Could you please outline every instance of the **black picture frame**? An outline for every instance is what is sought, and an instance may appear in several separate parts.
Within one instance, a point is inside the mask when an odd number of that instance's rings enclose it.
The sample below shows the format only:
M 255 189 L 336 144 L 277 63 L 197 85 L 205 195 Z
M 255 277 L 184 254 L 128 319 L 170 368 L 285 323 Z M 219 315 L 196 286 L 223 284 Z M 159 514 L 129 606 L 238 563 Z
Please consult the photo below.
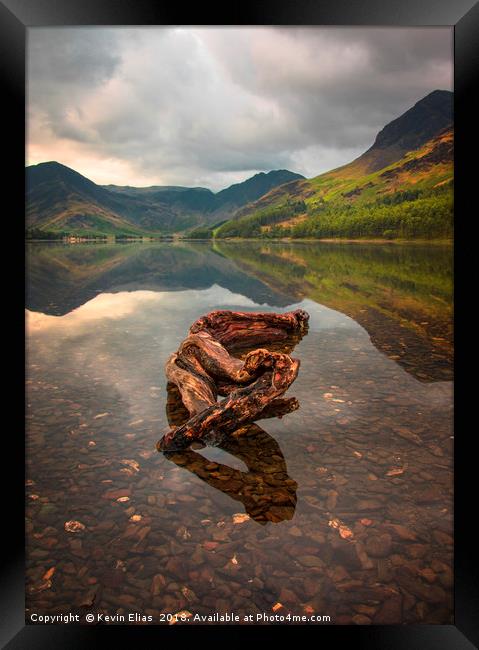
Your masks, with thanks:
M 470 0 L 326 0 L 267 0 L 220 7 L 195 5 L 182 13 L 178 4 L 151 0 L 3 0 L 0 4 L 0 70 L 2 75 L 4 139 L 8 135 L 7 151 L 3 150 L 5 166 L 3 189 L 11 203 L 9 214 L 15 216 L 14 233 L 8 232 L 8 247 L 20 269 L 7 275 L 11 295 L 8 304 L 14 306 L 18 320 L 7 317 L 13 327 L 8 342 L 16 342 L 14 365 L 19 371 L 9 382 L 9 387 L 16 399 L 8 402 L 8 410 L 13 416 L 12 425 L 3 433 L 8 439 L 3 461 L 14 469 L 2 493 L 5 509 L 0 519 L 4 525 L 0 594 L 0 644 L 10 650 L 37 648 L 86 648 L 126 640 L 131 634 L 143 648 L 163 643 L 198 643 L 199 635 L 208 637 L 208 642 L 236 647 L 250 639 L 271 644 L 279 633 L 283 642 L 304 642 L 297 637 L 307 632 L 317 644 L 350 643 L 354 647 L 377 649 L 466 650 L 479 643 L 479 584 L 475 551 L 475 503 L 468 505 L 468 496 L 474 495 L 475 459 L 472 450 L 474 431 L 471 426 L 474 399 L 463 369 L 468 356 L 473 324 L 467 316 L 462 300 L 466 280 L 472 271 L 466 264 L 474 259 L 474 239 L 470 231 L 477 180 L 474 184 L 475 125 L 479 111 L 474 94 L 476 73 L 479 69 L 479 5 Z M 227 626 L 223 627 L 151 626 L 124 627 L 110 626 L 25 626 L 24 601 L 24 531 L 22 506 L 24 493 L 24 440 L 19 424 L 24 421 L 23 320 L 24 223 L 21 217 L 24 213 L 25 73 L 25 44 L 27 29 L 34 26 L 117 25 L 312 25 L 455 26 L 455 291 L 456 296 L 455 463 L 455 625 L 373 626 Z

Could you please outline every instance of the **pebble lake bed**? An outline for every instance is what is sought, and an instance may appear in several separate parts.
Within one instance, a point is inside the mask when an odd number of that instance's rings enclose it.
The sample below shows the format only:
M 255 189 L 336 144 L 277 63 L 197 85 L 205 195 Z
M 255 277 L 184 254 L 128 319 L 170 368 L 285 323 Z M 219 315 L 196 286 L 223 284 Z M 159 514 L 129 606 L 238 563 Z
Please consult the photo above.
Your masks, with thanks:
M 175 624 L 210 624 L 453 624 L 453 478 L 452 247 L 349 244 L 230 243 L 88 244 L 29 243 L 27 250 L 26 572 L 26 620 L 45 624 L 45 617 L 77 616 L 80 624 Z M 215 309 L 281 312 L 304 308 L 310 315 L 309 330 L 291 354 L 301 362 L 300 373 L 286 395 L 297 397 L 301 407 L 293 413 L 247 425 L 221 445 L 163 454 L 154 447 L 168 426 L 165 363 L 197 318 Z

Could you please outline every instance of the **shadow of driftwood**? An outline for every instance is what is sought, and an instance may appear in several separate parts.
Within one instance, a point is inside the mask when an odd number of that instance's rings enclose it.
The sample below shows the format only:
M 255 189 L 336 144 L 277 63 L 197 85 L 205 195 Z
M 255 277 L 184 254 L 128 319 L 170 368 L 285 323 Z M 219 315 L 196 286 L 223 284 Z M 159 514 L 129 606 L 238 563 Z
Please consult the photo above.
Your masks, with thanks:
M 246 513 L 258 523 L 279 522 L 292 519 L 295 510 L 297 483 L 288 476 L 286 464 L 281 448 L 275 439 L 255 424 L 249 424 L 238 429 L 231 435 L 208 439 L 208 444 L 218 447 L 242 461 L 249 470 L 244 472 L 206 458 L 200 453 L 191 449 L 179 452 L 164 452 L 165 457 L 181 467 L 193 473 L 208 484 L 244 505 Z M 182 403 L 180 394 L 175 384 L 168 384 L 167 414 L 170 425 L 180 425 L 188 416 L 188 412 Z

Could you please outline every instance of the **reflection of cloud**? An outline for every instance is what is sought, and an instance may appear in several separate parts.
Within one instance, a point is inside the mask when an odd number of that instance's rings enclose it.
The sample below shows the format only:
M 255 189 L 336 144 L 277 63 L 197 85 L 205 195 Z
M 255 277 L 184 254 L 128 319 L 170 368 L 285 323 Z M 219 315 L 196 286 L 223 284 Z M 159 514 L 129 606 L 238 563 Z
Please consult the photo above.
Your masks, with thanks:
M 287 307 L 284 311 L 299 309 L 303 309 L 309 313 L 310 319 L 308 326 L 310 332 L 317 332 L 322 330 L 340 328 L 364 330 L 356 321 L 344 314 L 319 304 L 309 299 L 305 299 L 299 303 Z
M 250 299 L 222 288 L 217 285 L 215 285 L 204 291 L 160 292 L 142 290 L 138 291 L 113 293 L 103 293 L 74 310 L 63 316 L 55 316 L 27 310 L 27 328 L 29 332 L 38 332 L 53 328 L 68 328 L 73 333 L 74 329 L 101 319 L 118 319 L 125 318 L 150 305 L 155 306 L 162 302 L 169 308 L 177 309 L 187 307 L 199 302 L 206 308 L 220 304 L 225 306 L 232 305 L 240 307 L 261 307 Z
M 166 383 L 163 369 L 164 363 L 185 337 L 192 322 L 202 315 L 214 309 L 226 309 L 262 311 L 275 309 L 267 305 L 262 305 L 214 284 L 210 289 L 170 292 L 136 291 L 100 295 L 64 316 L 53 316 L 27 311 L 28 361 L 41 367 L 47 376 L 60 386 L 64 376 L 71 377 L 75 388 L 75 399 L 80 401 L 85 385 L 94 386 L 99 400 L 99 411 L 109 410 L 101 407 L 101 394 L 111 395 L 112 390 L 130 407 L 130 413 L 126 417 L 156 420 L 153 445 L 162 426 L 166 426 L 164 388 Z M 405 390 L 420 412 L 449 403 L 451 383 L 421 384 L 373 346 L 367 333 L 360 325 L 345 315 L 306 299 L 296 305 L 288 305 L 283 311 L 301 307 L 310 313 L 310 332 L 295 349 L 295 354 L 301 359 L 302 367 L 292 393 L 302 402 L 302 414 L 293 413 L 282 421 L 268 421 L 268 431 L 287 429 L 311 411 L 318 418 L 325 410 L 339 407 L 335 402 L 325 402 L 321 396 L 326 391 L 319 385 L 340 360 L 343 367 L 354 369 L 362 379 L 368 379 L 371 369 L 384 379 L 380 389 L 381 396 Z M 352 404 L 338 403 L 350 419 L 363 417 L 365 407 L 374 389 L 366 382 L 364 386 L 364 399 Z M 351 380 L 355 376 L 351 369 Z
M 131 292 L 123 292 L 116 294 L 102 294 L 89 301 L 80 307 L 63 316 L 57 316 L 44 314 L 27 310 L 27 326 L 29 331 L 40 331 L 57 327 L 65 327 L 72 328 L 104 318 L 119 319 L 127 316 L 134 312 L 137 308 L 149 302 L 161 300 L 162 294 L 146 291 Z
M 95 385 L 113 388 L 137 415 L 141 411 L 141 417 L 164 417 L 164 408 L 160 407 L 159 393 L 150 394 L 150 386 L 165 386 L 163 366 L 170 354 L 175 350 L 186 335 L 191 323 L 204 314 L 214 309 L 259 310 L 270 309 L 264 305 L 259 305 L 248 298 L 216 285 L 206 290 L 190 290 L 173 292 L 137 291 L 101 294 L 78 308 L 63 316 L 52 316 L 27 310 L 28 353 L 30 363 L 37 363 L 55 373 L 57 368 L 76 376 L 83 376 L 87 382 L 95 381 Z

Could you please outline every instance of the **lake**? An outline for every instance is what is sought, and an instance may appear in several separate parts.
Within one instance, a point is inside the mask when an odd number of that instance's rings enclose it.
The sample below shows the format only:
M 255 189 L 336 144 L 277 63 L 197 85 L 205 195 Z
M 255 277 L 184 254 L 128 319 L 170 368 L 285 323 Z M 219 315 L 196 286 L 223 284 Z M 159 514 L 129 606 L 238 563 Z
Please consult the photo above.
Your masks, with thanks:
M 233 613 L 269 625 L 268 615 L 317 617 L 315 624 L 452 623 L 453 485 L 453 391 L 452 248 L 448 246 L 258 242 L 79 244 L 35 243 L 27 244 L 27 313 L 26 550 L 27 616 L 94 612 L 152 617 L 134 622 L 168 623 L 169 615 L 184 610 L 200 616 Z M 168 426 L 165 362 L 186 336 L 191 323 L 211 310 L 288 311 L 299 307 L 310 313 L 309 331 L 291 353 L 301 361 L 299 376 L 287 393 L 298 398 L 301 408 L 283 418 L 262 420 L 221 445 L 164 456 L 154 446 Z

